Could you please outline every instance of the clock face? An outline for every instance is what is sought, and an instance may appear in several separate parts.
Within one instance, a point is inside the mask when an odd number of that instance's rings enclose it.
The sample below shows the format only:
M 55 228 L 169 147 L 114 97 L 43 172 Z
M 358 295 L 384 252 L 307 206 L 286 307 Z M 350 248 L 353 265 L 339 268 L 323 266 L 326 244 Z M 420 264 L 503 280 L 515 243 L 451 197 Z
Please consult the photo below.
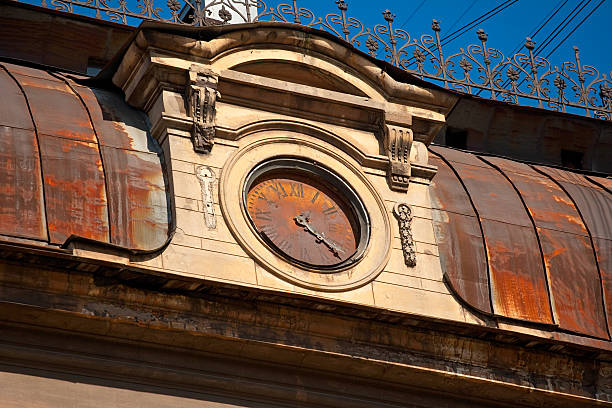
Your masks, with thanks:
M 343 196 L 341 189 L 337 189 L 332 178 L 319 177 L 315 174 L 293 168 L 291 169 L 273 169 L 263 173 L 252 179 L 245 191 L 245 205 L 252 224 L 261 237 L 280 254 L 298 263 L 313 267 L 331 268 L 347 263 L 357 252 L 361 235 L 361 227 L 356 210 L 351 202 L 351 197 Z

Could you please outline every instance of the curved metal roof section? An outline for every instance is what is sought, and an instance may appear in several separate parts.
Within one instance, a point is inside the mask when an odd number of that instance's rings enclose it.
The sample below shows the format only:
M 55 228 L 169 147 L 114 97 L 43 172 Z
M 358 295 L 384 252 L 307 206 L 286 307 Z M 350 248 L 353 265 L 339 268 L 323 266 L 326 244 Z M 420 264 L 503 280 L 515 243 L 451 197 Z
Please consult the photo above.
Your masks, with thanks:
M 434 224 L 446 280 L 459 297 L 474 309 L 487 314 L 558 327 L 562 330 L 608 340 L 612 329 L 612 220 L 612 195 L 606 187 L 610 180 L 543 166 L 534 166 L 505 159 L 469 153 L 444 147 L 432 146 L 432 161 L 439 169 L 431 187 L 434 199 Z
M 79 84 L 67 77 L 41 70 L 2 62 L 0 66 L 0 89 L 4 99 L 0 109 L 0 198 L 0 235 L 23 238 L 61 245 L 74 236 L 138 251 L 154 250 L 167 242 L 170 217 L 162 153 L 156 142 L 149 135 L 149 129 L 144 115 L 128 106 L 119 95 L 107 90 L 90 88 Z

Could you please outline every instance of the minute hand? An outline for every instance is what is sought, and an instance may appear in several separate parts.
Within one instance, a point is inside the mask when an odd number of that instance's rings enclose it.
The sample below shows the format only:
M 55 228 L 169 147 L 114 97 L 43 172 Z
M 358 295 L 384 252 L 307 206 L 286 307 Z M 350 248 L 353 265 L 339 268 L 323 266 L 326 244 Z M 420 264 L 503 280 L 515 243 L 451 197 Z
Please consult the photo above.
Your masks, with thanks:
M 308 222 L 308 218 L 302 214 L 301 215 L 294 217 L 295 222 L 300 226 L 304 227 L 304 230 L 314 235 L 317 242 L 321 242 L 325 244 L 336 256 L 339 256 L 339 252 L 344 253 L 346 252 L 338 245 L 332 242 L 326 238 L 324 234 L 319 232 Z

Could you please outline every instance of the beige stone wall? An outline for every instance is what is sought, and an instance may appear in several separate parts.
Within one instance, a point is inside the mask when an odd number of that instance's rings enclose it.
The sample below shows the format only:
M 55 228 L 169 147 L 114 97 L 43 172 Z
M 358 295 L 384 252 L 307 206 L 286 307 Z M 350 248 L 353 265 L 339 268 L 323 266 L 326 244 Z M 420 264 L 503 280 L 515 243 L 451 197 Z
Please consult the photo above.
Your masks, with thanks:
M 258 34 L 269 38 L 270 32 L 251 31 L 247 37 L 234 34 L 205 43 L 152 33 L 142 34 L 128 52 L 113 81 L 124 89 L 128 101 L 146 111 L 151 119 L 154 135 L 163 146 L 168 164 L 172 194 L 176 209 L 176 233 L 170 245 L 159 256 L 137 265 L 176 274 L 270 290 L 336 300 L 413 314 L 478 324 L 479 320 L 458 302 L 444 283 L 433 229 L 428 181 L 434 173 L 427 163 L 426 144 L 432 140 L 452 103 L 447 96 L 419 87 L 395 81 L 369 61 L 328 40 L 317 40 L 297 45 L 294 32 L 275 37 L 282 45 L 257 45 Z M 376 190 L 389 227 L 387 241 L 391 240 L 390 256 L 366 284 L 346 290 L 326 291 L 307 288 L 281 276 L 250 254 L 237 235 L 248 238 L 255 232 L 228 225 L 228 209 L 222 206 L 219 194 L 222 175 L 232 157 L 258 139 L 257 132 L 244 129 L 280 129 L 284 127 L 336 153 L 359 168 L 360 176 Z M 190 136 L 190 121 L 185 80 L 195 70 L 217 76 L 220 94 L 216 102 L 215 141 L 210 154 L 195 153 Z M 387 176 L 389 161 L 383 142 L 385 123 L 413 130 L 414 134 L 411 156 L 413 175 L 407 192 L 392 191 Z M 416 267 L 405 265 L 397 221 L 391 211 L 398 202 L 408 204 L 413 212 L 412 232 L 416 247 Z M 206 226 L 202 193 L 195 169 L 203 164 L 215 172 L 214 199 L 216 228 L 212 229 Z M 379 248 L 375 248 L 361 262 L 366 263 Z M 310 74 L 313 81 L 324 87 L 309 86 Z M 241 42 L 248 37 L 248 47 Z M 164 55 L 163 48 L 173 50 Z M 311 48 L 307 55 L 303 47 Z

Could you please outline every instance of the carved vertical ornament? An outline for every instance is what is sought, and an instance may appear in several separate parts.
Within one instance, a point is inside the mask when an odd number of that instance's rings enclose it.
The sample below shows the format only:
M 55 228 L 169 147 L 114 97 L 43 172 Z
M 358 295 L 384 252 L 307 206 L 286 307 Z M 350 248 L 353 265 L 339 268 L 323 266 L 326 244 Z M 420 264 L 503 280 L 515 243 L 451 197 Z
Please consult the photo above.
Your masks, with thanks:
M 217 90 L 218 78 L 212 71 L 206 70 L 195 71 L 191 70 L 189 74 L 190 83 L 188 89 L 188 93 L 189 113 L 193 119 L 192 136 L 194 150 L 199 153 L 209 153 L 214 143 L 215 131 L 215 116 L 216 112 L 215 107 L 216 101 L 219 94 Z
M 211 168 L 207 166 L 198 166 L 196 169 L 196 176 L 200 182 L 202 199 L 204 206 L 204 218 L 208 229 L 216 229 L 216 220 L 213 197 L 213 190 L 215 179 L 215 174 Z
M 413 133 L 410 129 L 403 127 L 385 124 L 385 148 L 390 161 L 388 172 L 388 176 L 390 187 L 395 190 L 403 191 L 407 191 L 411 173 L 410 158 L 410 154 L 413 138 Z
M 396 204 L 393 211 L 398 221 L 401 242 L 405 264 L 410 267 L 416 266 L 416 257 L 415 246 L 412 235 L 411 227 L 412 215 L 410 207 L 406 204 L 400 203 L 401 204 Z

